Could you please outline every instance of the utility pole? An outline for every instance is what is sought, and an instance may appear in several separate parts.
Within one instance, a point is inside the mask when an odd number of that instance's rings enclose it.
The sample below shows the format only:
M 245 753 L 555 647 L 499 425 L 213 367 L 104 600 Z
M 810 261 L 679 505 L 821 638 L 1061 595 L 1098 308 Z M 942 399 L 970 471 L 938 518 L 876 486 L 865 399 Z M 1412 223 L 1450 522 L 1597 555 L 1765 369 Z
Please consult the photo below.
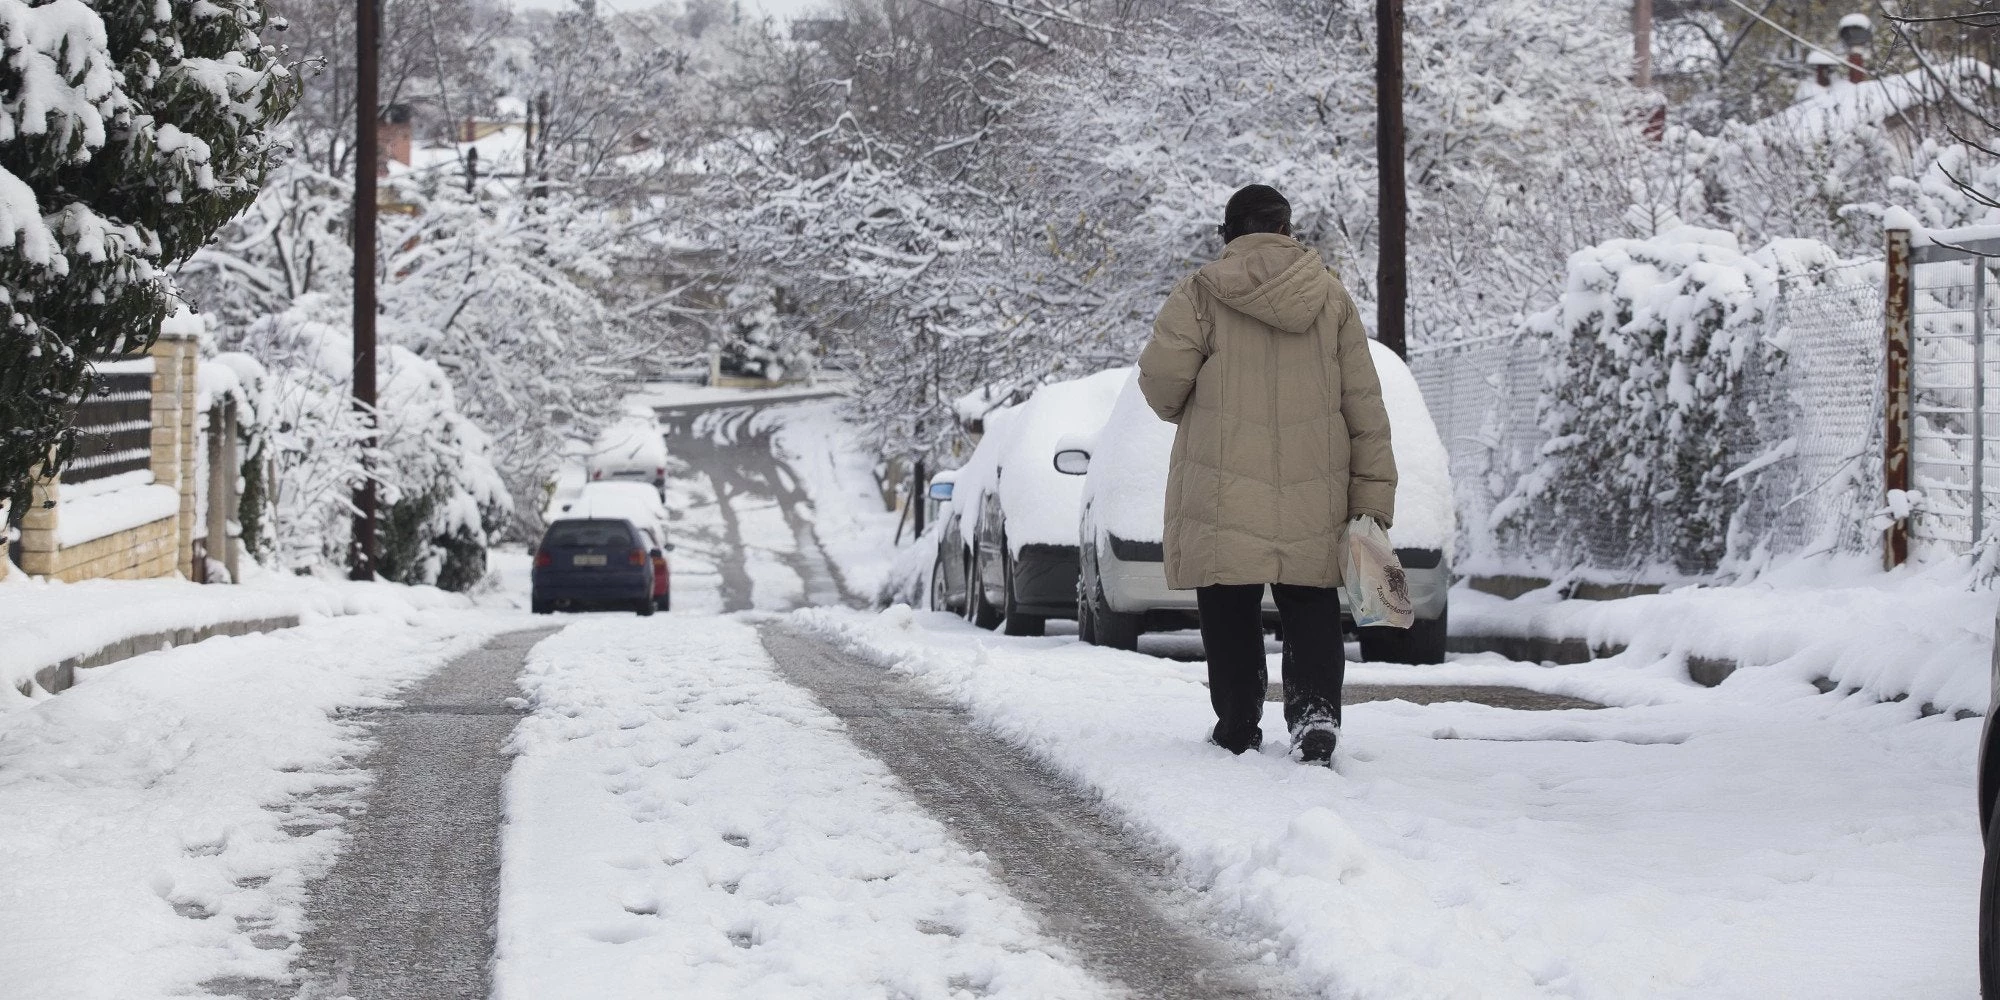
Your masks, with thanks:
M 376 445 L 376 301 L 377 173 L 380 157 L 377 121 L 379 112 L 379 0 L 357 0 L 355 201 L 353 209 L 353 406 L 368 429 L 363 440 L 363 475 L 353 489 L 354 520 L 350 550 L 350 578 L 356 580 L 375 579 L 377 504 L 375 481 L 369 458 Z
M 1400 357 L 1407 357 L 1406 316 L 1408 289 L 1407 262 L 1407 201 L 1403 99 L 1403 0 L 1376 0 L 1377 49 L 1379 214 L 1380 238 L 1377 298 L 1377 338 Z
M 1635 0 L 1633 13 L 1634 83 L 1639 90 L 1649 90 L 1652 85 L 1651 39 L 1653 6 L 1652 0 Z

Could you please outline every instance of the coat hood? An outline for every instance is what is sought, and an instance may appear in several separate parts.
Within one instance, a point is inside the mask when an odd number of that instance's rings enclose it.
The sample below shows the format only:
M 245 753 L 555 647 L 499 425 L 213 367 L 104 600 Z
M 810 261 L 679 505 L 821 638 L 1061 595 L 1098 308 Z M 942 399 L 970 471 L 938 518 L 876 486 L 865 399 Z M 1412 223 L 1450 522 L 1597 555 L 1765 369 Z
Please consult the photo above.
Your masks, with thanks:
M 1331 300 L 1330 292 L 1335 281 L 1325 268 L 1318 252 L 1287 236 L 1262 232 L 1241 237 L 1229 243 L 1222 258 L 1201 268 L 1195 278 L 1215 297 L 1229 307 L 1274 328 L 1291 333 L 1308 331 Z

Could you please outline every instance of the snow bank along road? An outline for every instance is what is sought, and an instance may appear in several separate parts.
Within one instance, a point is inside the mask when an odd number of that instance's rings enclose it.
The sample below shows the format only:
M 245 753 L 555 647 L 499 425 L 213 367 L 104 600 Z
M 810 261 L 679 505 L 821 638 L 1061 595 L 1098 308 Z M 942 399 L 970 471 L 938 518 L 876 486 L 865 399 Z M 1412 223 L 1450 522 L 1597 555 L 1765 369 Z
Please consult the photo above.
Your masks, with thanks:
M 1689 684 L 1674 662 L 1538 668 L 1483 655 L 1427 669 L 1357 665 L 1349 679 L 1414 697 L 1352 705 L 1337 771 L 1298 767 L 1277 742 L 1239 759 L 1200 743 L 1208 714 L 1198 663 L 1085 647 L 1068 637 L 1006 639 L 942 615 L 833 607 L 843 582 L 797 476 L 757 446 L 758 423 L 717 415 L 686 436 L 672 489 L 685 503 L 676 603 L 711 611 L 562 617 L 406 608 L 152 654 L 97 672 L 67 694 L 0 716 L 1 996 L 117 999 L 180 996 L 611 998 L 627 997 L 1060 998 L 1203 996 L 1717 998 L 1975 997 L 1971 954 L 1979 848 L 1968 805 L 1978 722 L 1823 694 L 1795 678 L 1747 670 L 1712 691 Z M 1610 706 L 1535 712 L 1435 699 L 1441 687 L 1518 687 Z

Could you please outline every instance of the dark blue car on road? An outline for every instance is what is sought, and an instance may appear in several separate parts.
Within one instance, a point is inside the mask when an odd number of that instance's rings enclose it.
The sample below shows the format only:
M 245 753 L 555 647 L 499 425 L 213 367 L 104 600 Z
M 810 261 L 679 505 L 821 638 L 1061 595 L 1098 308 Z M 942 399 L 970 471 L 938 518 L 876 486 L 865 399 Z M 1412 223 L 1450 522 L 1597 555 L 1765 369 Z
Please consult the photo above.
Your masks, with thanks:
M 643 616 L 655 613 L 653 554 L 643 533 L 629 521 L 610 519 L 557 520 L 548 527 L 536 551 L 532 572 L 531 610 L 541 615 L 561 609 L 607 608 L 632 610 Z

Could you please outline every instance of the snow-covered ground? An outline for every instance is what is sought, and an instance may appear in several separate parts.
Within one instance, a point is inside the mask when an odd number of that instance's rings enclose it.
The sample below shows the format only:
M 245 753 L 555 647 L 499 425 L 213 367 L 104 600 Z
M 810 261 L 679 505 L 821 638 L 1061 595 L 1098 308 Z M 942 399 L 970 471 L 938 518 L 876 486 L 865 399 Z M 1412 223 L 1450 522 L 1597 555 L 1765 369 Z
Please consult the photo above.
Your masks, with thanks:
M 850 594 L 865 599 L 874 597 L 886 579 L 895 553 L 893 545 L 899 514 L 885 508 L 874 462 L 861 439 L 862 430 L 844 418 L 846 400 L 799 403 L 766 411 L 759 423 L 771 427 L 774 449 L 799 476 L 800 484 L 812 501 L 810 511 L 819 545 L 837 565 Z
M 714 613 L 736 600 L 764 612 L 826 602 L 812 559 L 831 559 L 852 592 L 867 586 L 893 553 L 871 470 L 831 402 L 697 425 L 703 435 L 765 429 L 794 481 L 771 487 L 809 499 L 802 512 L 764 493 L 773 467 L 698 468 L 674 455 L 668 493 L 675 514 L 675 611 L 649 620 L 622 613 L 529 618 L 526 556 L 498 553 L 476 611 L 428 590 L 289 582 L 224 589 L 188 585 L 0 585 L 0 611 L 14 627 L 112 617 L 117 592 L 188 602 L 201 614 L 231 593 L 311 612 L 297 629 L 212 641 L 89 672 L 74 690 L 0 712 L 0 995 L 119 998 L 191 994 L 210 981 L 283 979 L 305 920 L 306 885 L 330 868 L 369 776 L 355 767 L 370 744 L 361 721 L 342 712 L 370 706 L 497 631 L 551 622 L 567 630 L 542 643 L 522 681 L 530 713 L 507 786 L 496 995 L 508 996 L 1094 997 L 1106 994 L 970 852 L 847 737 L 839 721 L 780 676 L 753 621 Z M 1684 591 L 1638 602 L 1461 602 L 1457 621 L 1525 634 L 1566 633 L 1633 647 L 1612 660 L 1550 668 L 1473 655 L 1436 667 L 1352 666 L 1351 684 L 1506 684 L 1587 698 L 1612 707 L 1529 713 L 1467 703 L 1350 705 L 1337 771 L 1303 767 L 1284 755 L 1275 703 L 1265 753 L 1233 757 L 1201 741 L 1212 720 L 1200 663 L 1099 649 L 1068 636 L 1006 639 L 944 615 L 831 608 L 795 612 L 795 621 L 968 707 L 975 722 L 1027 747 L 1173 860 L 1243 942 L 1272 941 L 1268 957 L 1328 997 L 1746 998 L 1969 997 L 1977 994 L 1972 960 L 1979 853 L 1971 781 L 1980 720 L 1919 715 L 1984 700 L 1974 682 L 1990 640 L 1988 596 L 1919 574 L 1771 576 L 1738 592 Z M 1687 653 L 1734 657 L 1750 667 L 1713 690 L 1685 675 Z M 1871 697 L 1824 695 L 1818 675 L 1867 690 Z M 1198 653 L 1184 636 L 1153 637 L 1146 648 Z
M 1947 713 L 1987 711 L 1996 597 L 1990 586 L 1978 586 L 1965 566 L 1907 567 L 1890 574 L 1881 572 L 1873 559 L 1820 557 L 1781 564 L 1748 583 L 1722 587 L 1685 587 L 1661 594 L 1606 601 L 1562 600 L 1553 587 L 1510 601 L 1458 587 L 1451 594 L 1453 631 L 1457 634 L 1570 638 L 1629 648 L 1607 672 L 1601 664 L 1581 673 L 1617 677 L 1629 672 L 1618 667 L 1652 668 L 1663 680 L 1686 679 L 1679 665 L 1687 656 L 1713 657 L 1756 668 L 1766 684 L 1779 677 L 1801 690 L 1818 678 L 1881 700 L 1903 698 Z
M 327 617 L 381 612 L 400 613 L 411 608 L 463 608 L 471 605 L 466 598 L 429 588 L 295 576 L 264 571 L 246 564 L 245 584 L 204 586 L 177 579 L 135 580 L 97 580 L 69 583 L 39 579 L 14 570 L 0 580 L 0 706 L 0 713 L 33 703 L 18 688 L 41 669 L 133 637 L 186 628 L 202 628 L 219 623 L 296 616 L 307 622 Z
M 1334 997 L 1838 998 L 1976 996 L 1973 948 L 1980 849 L 1971 801 L 1979 721 L 1918 717 L 1917 705 L 1827 696 L 1784 672 L 1748 673 L 1713 691 L 1667 678 L 1673 663 L 1543 669 L 1484 655 L 1433 668 L 1357 666 L 1351 683 L 1505 682 L 1594 696 L 1614 708 L 1531 713 L 1461 703 L 1421 706 L 1399 700 L 1350 706 L 1337 772 L 1306 768 L 1287 758 L 1275 735 L 1262 754 L 1237 759 L 1200 741 L 1212 721 L 1199 665 L 1088 647 L 1067 638 L 1011 639 L 977 631 L 950 616 L 896 609 L 877 614 L 832 610 L 799 613 L 813 627 L 971 707 L 975 717 L 1104 797 L 1105 805 L 1179 858 L 1185 877 L 1281 944 L 1278 957 Z M 1264 721 L 1267 734 L 1284 732 L 1276 702 Z
M 1086 998 L 1106 995 L 1036 930 L 1034 920 L 999 887 L 981 858 L 956 845 L 942 825 L 919 810 L 881 764 L 858 750 L 811 696 L 779 679 L 752 626 L 732 619 L 675 615 L 671 620 L 604 617 L 580 623 L 536 648 L 523 683 L 535 709 L 514 736 L 519 757 L 509 778 L 495 996 L 508 1000 L 553 997 L 951 997 Z
M 216 639 L 91 670 L 77 686 L 28 710 L 0 713 L 0 841 L 7 869 L 0 879 L 0 992 L 9 997 L 119 1000 L 190 995 L 211 978 L 283 979 L 298 950 L 307 884 L 328 869 L 343 842 L 342 819 L 358 807 L 370 777 L 354 765 L 367 748 L 364 725 L 337 712 L 381 705 L 396 689 L 520 619 L 483 612 L 423 610 L 421 599 L 392 610 L 390 593 L 379 591 L 373 612 L 255 636 Z

